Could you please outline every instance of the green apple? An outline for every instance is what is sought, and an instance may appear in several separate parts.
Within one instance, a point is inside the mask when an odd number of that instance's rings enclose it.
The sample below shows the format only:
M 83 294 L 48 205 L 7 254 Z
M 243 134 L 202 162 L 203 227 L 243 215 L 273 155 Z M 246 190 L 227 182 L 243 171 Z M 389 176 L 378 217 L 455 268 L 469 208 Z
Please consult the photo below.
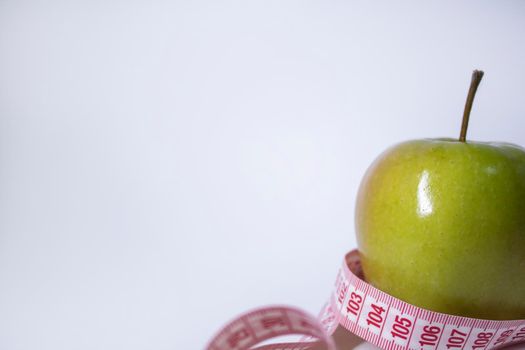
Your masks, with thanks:
M 465 110 L 460 140 L 448 139 L 424 139 L 405 142 L 392 147 L 379 156 L 368 169 L 361 183 L 356 205 L 356 232 L 365 278 L 374 286 L 409 303 L 434 311 L 470 317 L 492 319 L 525 319 L 525 150 L 514 144 L 464 141 L 474 94 L 483 74 L 475 71 Z

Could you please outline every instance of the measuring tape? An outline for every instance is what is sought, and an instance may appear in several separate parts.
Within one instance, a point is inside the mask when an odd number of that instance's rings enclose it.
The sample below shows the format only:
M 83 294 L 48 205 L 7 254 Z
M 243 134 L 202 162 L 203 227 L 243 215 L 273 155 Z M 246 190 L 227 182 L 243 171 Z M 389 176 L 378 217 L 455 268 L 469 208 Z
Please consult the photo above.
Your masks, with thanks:
M 364 281 L 358 252 L 355 250 L 347 254 L 337 277 L 334 289 L 329 301 L 316 318 L 298 309 L 285 306 L 277 306 L 261 308 L 242 315 L 225 326 L 208 344 L 206 350 L 248 350 L 260 343 L 279 336 L 295 334 L 305 335 L 300 341 L 295 343 L 284 343 L 258 346 L 257 350 L 297 350 L 320 349 L 337 350 L 332 336 L 337 328 L 341 327 L 380 348 L 387 350 L 442 350 L 490 350 L 514 344 L 525 342 L 525 320 L 494 321 L 462 317 L 429 311 L 404 302 L 377 289 Z

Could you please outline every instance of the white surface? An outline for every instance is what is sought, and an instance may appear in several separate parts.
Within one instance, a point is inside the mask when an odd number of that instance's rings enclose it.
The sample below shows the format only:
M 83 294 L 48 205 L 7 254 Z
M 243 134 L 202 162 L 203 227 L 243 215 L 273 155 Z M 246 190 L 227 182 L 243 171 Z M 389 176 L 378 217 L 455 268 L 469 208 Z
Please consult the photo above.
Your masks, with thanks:
M 458 135 L 462 110 L 472 68 L 484 69 L 486 74 L 474 106 L 468 138 L 480 140 L 503 140 L 525 145 L 524 64 L 525 3 L 519 1 L 433 2 L 295 1 L 0 1 L 0 350 L 125 349 L 200 349 L 223 323 L 245 309 L 271 303 L 290 303 L 316 313 L 329 293 L 343 253 L 355 246 L 353 227 L 354 198 L 361 176 L 374 157 L 390 144 L 412 138 Z

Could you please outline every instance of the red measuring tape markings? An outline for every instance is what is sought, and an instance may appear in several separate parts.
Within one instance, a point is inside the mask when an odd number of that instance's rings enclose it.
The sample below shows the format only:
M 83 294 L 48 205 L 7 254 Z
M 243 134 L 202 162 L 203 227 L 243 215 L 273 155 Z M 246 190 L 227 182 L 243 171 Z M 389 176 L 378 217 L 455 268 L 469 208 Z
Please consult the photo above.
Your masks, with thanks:
M 381 291 L 364 281 L 357 249 L 346 255 L 345 260 L 337 276 L 333 292 L 328 302 L 316 318 L 298 309 L 286 306 L 274 306 L 261 308 L 242 315 L 225 326 L 208 344 L 206 350 L 248 350 L 260 343 L 282 335 L 300 334 L 305 336 L 297 343 L 283 343 L 258 346 L 257 350 L 298 350 L 317 349 L 322 344 L 326 350 L 337 350 L 332 336 L 337 328 L 341 327 L 374 345 L 386 350 L 491 350 L 514 344 L 525 342 L 525 320 L 494 321 L 462 317 L 429 311 L 404 302 Z

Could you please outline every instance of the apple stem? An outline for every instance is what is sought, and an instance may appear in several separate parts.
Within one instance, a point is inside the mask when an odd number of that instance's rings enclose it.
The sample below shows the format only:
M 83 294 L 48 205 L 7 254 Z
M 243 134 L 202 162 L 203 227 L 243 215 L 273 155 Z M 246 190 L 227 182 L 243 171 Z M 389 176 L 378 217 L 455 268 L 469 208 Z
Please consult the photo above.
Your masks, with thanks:
M 461 142 L 466 142 L 466 137 L 468 126 L 470 114 L 477 89 L 482 79 L 484 72 L 480 70 L 473 70 L 472 77 L 470 86 L 465 105 L 462 122 L 460 135 L 459 140 Z

